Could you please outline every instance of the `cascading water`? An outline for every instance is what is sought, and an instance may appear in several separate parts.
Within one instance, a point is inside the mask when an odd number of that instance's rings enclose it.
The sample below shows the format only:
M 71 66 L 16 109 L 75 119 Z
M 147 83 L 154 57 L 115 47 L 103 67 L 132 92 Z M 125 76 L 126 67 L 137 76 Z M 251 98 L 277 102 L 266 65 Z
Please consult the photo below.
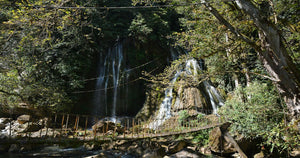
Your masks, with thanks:
M 94 106 L 94 114 L 108 116 L 108 112 L 111 112 L 111 117 L 114 118 L 116 117 L 116 112 L 118 93 L 118 87 L 120 79 L 121 67 L 123 59 L 123 46 L 121 42 L 118 42 L 113 48 L 109 49 L 107 54 L 105 58 L 101 55 L 100 56 L 98 67 L 98 79 L 96 83 L 96 88 L 95 86 L 96 91 L 94 94 L 93 104 Z M 112 101 L 112 106 L 108 106 L 108 86 L 111 86 L 113 90 L 112 95 L 113 100 Z
M 215 114 L 217 114 L 218 105 L 219 106 L 223 106 L 224 104 L 224 102 L 218 91 L 217 91 L 215 87 L 211 85 L 208 81 L 203 81 L 203 83 L 205 87 L 207 94 L 208 92 L 210 102 L 212 106 L 214 115 Z M 203 70 L 203 63 L 201 63 L 202 62 L 204 61 L 200 60 L 200 65 L 198 63 L 195 59 L 188 59 L 186 63 L 186 70 L 187 74 L 195 76 L 198 74 L 198 70 Z M 193 74 L 191 69 L 192 69 L 193 67 Z M 192 68 L 191 67 L 192 64 Z
M 116 115 L 116 111 L 117 97 L 117 93 L 119 82 L 119 76 L 121 65 L 123 58 L 122 54 L 123 48 L 122 44 L 120 43 L 118 43 L 118 44 L 115 48 L 114 52 L 117 52 L 112 54 L 113 55 L 117 55 L 111 59 L 113 59 L 112 69 L 113 73 L 113 82 L 114 92 L 113 101 L 112 116 L 115 120 Z M 115 63 L 117 59 L 117 66 Z
M 166 120 L 170 118 L 172 114 L 171 115 L 172 102 L 173 96 L 172 95 L 174 84 L 179 76 L 183 73 L 185 72 L 186 75 L 190 75 L 194 77 L 194 80 L 197 75 L 198 75 L 198 71 L 203 70 L 204 65 L 202 60 L 200 61 L 200 65 L 199 65 L 197 60 L 192 58 L 187 60 L 186 61 L 185 68 L 181 70 L 178 70 L 174 77 L 170 82 L 170 86 L 165 90 L 165 97 L 163 101 L 160 105 L 158 113 L 154 118 L 154 119 L 155 120 L 150 123 L 149 123 L 148 127 L 152 129 L 156 129 L 163 124 Z M 203 83 L 206 91 L 207 91 L 209 99 L 213 109 L 214 114 L 217 114 L 217 107 L 220 106 L 224 105 L 224 103 L 222 98 L 216 89 L 216 88 L 211 85 L 208 81 L 204 81 Z M 177 96 L 174 107 L 178 108 L 179 107 L 184 106 L 180 104 L 180 100 Z
M 186 65 L 185 70 L 188 75 L 190 75 L 194 76 L 198 75 L 198 70 L 201 70 L 199 65 L 197 61 L 196 60 L 192 58 L 193 59 L 190 59 L 186 61 Z M 192 71 L 193 68 L 193 73 Z M 191 66 L 192 64 L 192 68 Z
M 208 93 L 211 105 L 212 105 L 214 115 L 215 114 L 217 114 L 218 106 L 223 106 L 224 104 L 224 102 L 222 98 L 219 93 L 214 86 L 213 86 L 207 81 L 203 81 L 203 83 L 207 92 Z
M 171 117 L 171 110 L 173 95 L 172 96 L 173 91 L 173 87 L 175 82 L 182 72 L 180 71 L 178 71 L 175 75 L 173 79 L 172 79 L 170 83 L 170 87 L 168 87 L 165 91 L 165 97 L 163 101 L 160 106 L 158 114 L 155 118 L 154 121 L 149 124 L 149 128 L 154 129 L 155 129 L 161 125 L 163 124 L 163 122 Z

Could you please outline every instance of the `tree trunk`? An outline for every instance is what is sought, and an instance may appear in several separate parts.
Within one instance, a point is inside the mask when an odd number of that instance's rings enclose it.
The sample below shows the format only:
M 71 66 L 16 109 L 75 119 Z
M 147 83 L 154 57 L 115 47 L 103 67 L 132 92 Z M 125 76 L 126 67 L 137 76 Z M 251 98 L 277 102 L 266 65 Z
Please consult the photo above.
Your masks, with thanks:
M 234 27 L 226 20 L 224 19 L 222 15 L 205 0 L 201 0 L 202 4 L 223 24 L 233 33 L 240 39 L 246 42 L 258 52 L 259 57 L 278 89 L 280 93 L 284 98 L 286 104 L 287 104 L 290 114 L 293 116 L 300 117 L 300 75 L 299 70 L 298 70 L 288 54 L 285 46 L 282 41 L 283 38 L 280 33 L 278 29 L 274 25 L 261 15 L 259 9 L 254 6 L 249 0 L 235 0 L 236 5 L 250 16 L 254 23 L 261 33 L 260 34 L 260 39 L 262 42 L 261 46 L 256 45 L 253 41 L 243 35 Z
M 261 46 L 260 51 L 257 51 L 260 58 L 264 66 L 272 78 L 273 78 L 277 81 L 275 83 L 280 93 L 284 98 L 290 112 L 294 116 L 299 116 L 300 108 L 300 93 L 299 89 L 300 83 L 300 75 L 299 71 L 294 64 L 292 60 L 288 54 L 285 46 L 282 41 L 283 37 L 281 35 L 279 30 L 270 22 L 262 14 L 259 9 L 252 4 L 249 0 L 235 0 L 236 3 L 244 12 L 250 16 L 261 33 L 259 34 L 260 39 L 262 42 Z

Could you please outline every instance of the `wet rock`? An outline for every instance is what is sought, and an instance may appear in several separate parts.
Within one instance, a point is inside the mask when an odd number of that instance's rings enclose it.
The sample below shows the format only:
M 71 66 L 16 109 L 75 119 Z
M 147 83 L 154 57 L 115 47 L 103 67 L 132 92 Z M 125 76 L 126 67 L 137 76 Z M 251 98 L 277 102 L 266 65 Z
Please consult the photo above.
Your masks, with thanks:
M 84 143 L 83 147 L 87 150 L 91 151 L 94 150 L 98 150 L 102 147 L 98 145 L 97 145 L 94 143 Z
M 176 153 L 180 151 L 184 148 L 187 147 L 188 143 L 186 141 L 182 140 L 180 141 L 174 142 L 169 145 L 167 149 L 167 153 L 170 154 Z
M 239 153 L 235 153 L 231 155 L 231 157 L 236 158 L 242 158 L 240 154 Z
M 300 157 L 300 148 L 296 149 L 295 149 L 289 154 L 293 157 Z
M 99 154 L 86 157 L 84 158 L 115 158 L 115 157 L 112 153 L 106 152 L 103 152 L 99 153 Z
M 231 153 L 237 152 L 236 151 L 234 147 L 231 143 L 226 142 L 222 135 L 221 129 L 218 127 L 216 127 L 210 132 L 209 137 L 209 144 L 211 151 L 213 151 L 215 153 L 220 153 L 224 154 Z
M 254 158 L 264 158 L 264 153 L 262 151 L 254 155 Z
M 7 152 L 8 151 L 10 146 L 5 144 L 1 144 L 0 147 L 0 153 L 5 152 Z
M 196 150 L 200 152 L 203 154 L 207 155 L 211 155 L 212 154 L 208 147 L 201 147 L 198 149 Z
M 164 156 L 164 158 L 201 158 L 201 155 L 199 155 L 190 151 L 184 150 L 181 151 L 176 153 L 168 156 Z
M 0 140 L 4 140 L 9 138 L 9 136 L 5 134 L 0 134 Z
M 22 152 L 31 151 L 33 148 L 34 147 L 30 144 L 26 144 L 24 145 L 20 148 L 20 152 Z
M 199 89 L 193 87 L 189 87 L 184 89 L 182 94 L 183 94 L 182 100 L 183 104 L 183 105 L 188 106 L 184 108 L 192 108 L 196 107 L 201 108 L 208 109 L 208 105 L 206 105 L 206 104 L 203 98 L 204 98 L 201 93 Z
M 16 144 L 11 144 L 13 145 L 10 145 L 8 152 L 19 152 L 20 151 L 20 147 Z
M 18 117 L 17 120 L 19 123 L 19 124 L 23 124 L 29 122 L 31 117 L 30 115 L 22 115 Z
M 160 156 L 156 151 L 153 151 L 145 153 L 142 157 L 145 158 L 162 158 L 162 156 Z
M 88 150 L 94 150 L 95 145 L 93 144 L 84 143 L 83 147 Z
M 34 132 L 38 131 L 43 127 L 37 123 L 30 123 L 24 130 L 23 132 Z
M 104 132 L 105 133 L 109 131 L 114 131 L 114 129 L 117 133 L 121 134 L 119 133 L 124 133 L 124 127 L 121 127 L 120 125 L 110 121 L 103 121 L 102 120 L 98 121 L 95 125 L 92 126 L 93 131 L 96 131 L 102 133 Z
M 0 130 L 1 130 L 5 129 L 6 125 L 2 123 L 0 123 Z
M 10 118 L 0 118 L 0 123 L 5 124 L 9 123 Z

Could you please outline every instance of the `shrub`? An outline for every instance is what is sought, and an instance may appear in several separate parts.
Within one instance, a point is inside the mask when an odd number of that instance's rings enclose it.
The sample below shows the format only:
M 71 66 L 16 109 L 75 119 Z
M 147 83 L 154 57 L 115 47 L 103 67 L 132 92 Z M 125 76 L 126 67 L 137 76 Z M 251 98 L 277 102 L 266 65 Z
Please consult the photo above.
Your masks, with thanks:
M 179 116 L 178 120 L 180 125 L 183 125 L 188 119 L 189 115 L 187 110 L 183 110 L 179 112 Z
M 237 132 L 247 138 L 253 139 L 254 138 L 262 138 L 263 140 L 262 145 L 267 145 L 271 146 L 271 153 L 275 147 L 281 151 L 287 149 L 291 149 L 297 147 L 296 145 L 299 140 L 299 131 L 292 130 L 291 125 L 284 125 L 284 108 L 279 101 L 279 97 L 273 87 L 265 83 L 254 82 L 249 86 L 244 88 L 240 87 L 235 90 L 231 98 L 228 99 L 223 107 L 219 109 L 219 114 L 226 117 L 228 122 L 232 123 L 230 129 L 233 133 Z

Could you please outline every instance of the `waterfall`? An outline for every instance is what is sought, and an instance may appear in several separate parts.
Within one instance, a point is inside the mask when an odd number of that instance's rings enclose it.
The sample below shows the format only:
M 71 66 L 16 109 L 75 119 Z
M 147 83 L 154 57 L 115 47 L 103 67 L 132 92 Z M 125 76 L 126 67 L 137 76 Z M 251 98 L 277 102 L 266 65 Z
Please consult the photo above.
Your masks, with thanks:
M 207 81 L 203 81 L 203 83 L 205 87 L 207 93 L 208 93 L 211 105 L 212 105 L 214 115 L 215 114 L 217 114 L 218 106 L 223 106 L 224 104 L 224 102 L 221 96 L 214 86 L 213 86 Z
M 198 60 L 196 60 L 192 58 L 193 59 L 190 59 L 186 61 L 186 65 L 185 70 L 188 75 L 190 75 L 194 76 L 198 75 L 198 70 L 201 70 L 199 65 L 197 61 Z M 193 73 L 192 71 L 191 69 L 193 69 Z M 190 66 L 192 65 L 193 67 Z
M 200 66 L 197 60 L 193 58 L 190 59 L 186 60 L 185 64 L 185 68 L 177 71 L 170 83 L 169 87 L 165 90 L 165 97 L 159 108 L 158 114 L 155 116 L 153 121 L 149 123 L 148 127 L 152 129 L 156 129 L 160 126 L 168 119 L 171 117 L 171 112 L 173 95 L 172 95 L 174 84 L 179 76 L 183 73 L 185 72 L 186 75 L 190 75 L 194 77 L 194 79 L 197 79 L 195 78 L 198 74 L 198 71 L 203 70 L 204 65 L 204 61 L 200 59 Z M 215 87 L 211 85 L 209 81 L 204 81 L 203 83 L 206 91 L 208 95 L 211 105 L 213 109 L 213 113 L 217 115 L 217 107 L 220 106 L 224 105 L 224 102 L 221 96 Z M 179 108 L 177 107 L 181 106 L 179 97 L 177 97 L 173 106 Z
M 123 44 L 119 41 L 114 47 L 109 49 L 105 57 L 104 58 L 101 54 L 100 57 L 98 67 L 98 78 L 95 87 L 96 90 L 94 94 L 93 104 L 94 106 L 94 114 L 97 115 L 103 115 L 107 116 L 110 111 L 111 113 L 111 117 L 114 118 L 116 117 L 116 112 L 118 93 L 118 87 L 120 80 L 121 67 L 123 59 Z M 112 106 L 108 106 L 108 100 L 109 96 L 108 91 L 109 86 L 111 86 L 113 91 L 111 95 L 112 95 Z
M 101 89 L 99 88 L 103 88 L 102 85 L 108 81 L 105 81 L 105 76 L 106 72 L 105 67 L 107 59 L 106 61 L 106 57 L 104 61 L 103 62 L 103 57 L 101 54 L 100 56 L 97 70 L 99 75 L 98 74 L 98 78 L 96 82 L 95 88 L 96 90 L 93 97 L 94 98 L 93 101 L 94 108 L 95 110 L 93 112 L 94 115 L 98 115 L 101 114 L 100 108 L 101 109 L 102 107 L 102 109 L 106 107 L 105 101 L 106 97 L 106 92 L 103 94 Z
M 117 97 L 117 93 L 119 82 L 119 75 L 122 61 L 123 57 L 122 55 L 123 47 L 121 43 L 117 43 L 119 44 L 113 49 L 115 49 L 113 54 L 111 55 L 117 55 L 111 59 L 113 59 L 112 69 L 113 73 L 113 85 L 114 89 L 113 102 L 112 112 L 112 116 L 115 120 L 116 114 Z M 117 66 L 115 63 L 117 59 Z
M 224 104 L 224 102 L 221 96 L 215 87 L 210 84 L 211 83 L 207 81 L 203 81 L 203 83 L 205 87 L 206 91 L 209 96 L 209 99 L 213 109 L 213 113 L 216 114 L 217 114 L 218 105 L 219 106 L 223 106 Z M 188 59 L 186 63 L 186 71 L 188 75 L 192 75 L 195 76 L 199 73 L 196 71 L 200 70 L 203 70 L 204 65 L 203 60 L 200 60 L 200 66 L 198 63 L 195 59 Z M 193 68 L 193 73 L 192 71 Z

